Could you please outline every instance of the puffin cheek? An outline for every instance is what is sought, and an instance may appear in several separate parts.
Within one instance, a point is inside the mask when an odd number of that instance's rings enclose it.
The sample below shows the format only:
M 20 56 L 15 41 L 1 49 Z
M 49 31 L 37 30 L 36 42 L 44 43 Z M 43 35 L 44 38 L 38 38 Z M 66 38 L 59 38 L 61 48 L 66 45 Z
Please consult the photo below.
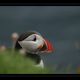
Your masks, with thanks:
M 30 43 L 28 48 L 32 51 L 36 51 L 37 47 L 37 44 L 33 42 Z
M 31 41 L 20 41 L 19 43 L 23 49 L 30 50 L 31 51 L 35 51 L 37 48 L 37 44 L 35 42 Z
M 27 42 L 25 41 L 20 41 L 17 43 L 19 43 L 21 47 L 25 49 L 29 46 Z
M 41 49 L 43 47 L 44 41 L 43 40 L 39 40 L 38 42 L 37 40 L 37 49 Z

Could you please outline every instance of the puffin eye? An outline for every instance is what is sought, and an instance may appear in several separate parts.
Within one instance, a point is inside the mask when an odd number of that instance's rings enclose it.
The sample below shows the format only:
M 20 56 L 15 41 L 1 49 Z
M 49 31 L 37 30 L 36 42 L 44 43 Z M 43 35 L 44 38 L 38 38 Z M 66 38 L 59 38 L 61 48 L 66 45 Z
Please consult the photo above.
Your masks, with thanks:
M 36 41 L 36 35 L 33 40 L 31 41 Z

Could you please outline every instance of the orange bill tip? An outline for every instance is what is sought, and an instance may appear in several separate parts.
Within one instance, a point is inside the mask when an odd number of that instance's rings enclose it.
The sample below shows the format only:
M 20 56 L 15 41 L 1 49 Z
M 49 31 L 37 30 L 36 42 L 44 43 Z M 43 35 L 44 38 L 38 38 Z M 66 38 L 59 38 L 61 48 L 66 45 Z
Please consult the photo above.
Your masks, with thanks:
M 47 46 L 47 50 L 45 51 L 49 52 L 53 52 L 55 50 L 52 44 L 49 40 L 45 39 L 45 42 Z

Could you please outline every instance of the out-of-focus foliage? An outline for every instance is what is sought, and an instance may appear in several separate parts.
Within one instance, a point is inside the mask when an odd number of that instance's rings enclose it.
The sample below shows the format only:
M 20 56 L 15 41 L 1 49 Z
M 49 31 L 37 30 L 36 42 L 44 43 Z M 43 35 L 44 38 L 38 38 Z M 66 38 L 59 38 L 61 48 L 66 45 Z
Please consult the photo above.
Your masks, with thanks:
M 47 68 L 41 69 L 43 68 L 38 68 L 32 65 L 34 65 L 34 61 L 33 63 L 30 59 L 23 56 L 17 52 L 13 53 L 12 52 L 11 50 L 8 50 L 0 52 L 0 74 L 43 74 L 50 73 L 50 72 Z
M 0 53 L 0 74 L 71 74 L 72 66 L 70 63 L 67 67 L 66 65 L 66 68 L 60 67 L 62 68 L 57 68 L 60 66 L 56 65 L 55 67 L 55 65 L 51 68 L 50 66 L 50 68 L 47 66 L 46 65 L 44 69 L 43 69 L 39 67 L 35 67 L 34 65 L 36 64 L 28 58 L 21 54 L 17 52 L 12 52 L 12 50 L 10 49 L 6 49 L 8 50 L 2 51 Z M 78 74 L 80 74 L 80 67 L 78 68 L 77 68 L 75 73 Z

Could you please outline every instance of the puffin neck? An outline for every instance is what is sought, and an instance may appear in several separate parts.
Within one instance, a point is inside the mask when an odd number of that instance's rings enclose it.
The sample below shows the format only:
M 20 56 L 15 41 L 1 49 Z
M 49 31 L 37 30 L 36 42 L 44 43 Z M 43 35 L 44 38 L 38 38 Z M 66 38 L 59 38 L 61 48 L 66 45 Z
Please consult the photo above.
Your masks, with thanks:
M 41 60 L 40 56 L 38 54 L 26 53 L 26 57 L 30 58 L 31 60 L 35 62 L 35 64 L 39 64 Z

